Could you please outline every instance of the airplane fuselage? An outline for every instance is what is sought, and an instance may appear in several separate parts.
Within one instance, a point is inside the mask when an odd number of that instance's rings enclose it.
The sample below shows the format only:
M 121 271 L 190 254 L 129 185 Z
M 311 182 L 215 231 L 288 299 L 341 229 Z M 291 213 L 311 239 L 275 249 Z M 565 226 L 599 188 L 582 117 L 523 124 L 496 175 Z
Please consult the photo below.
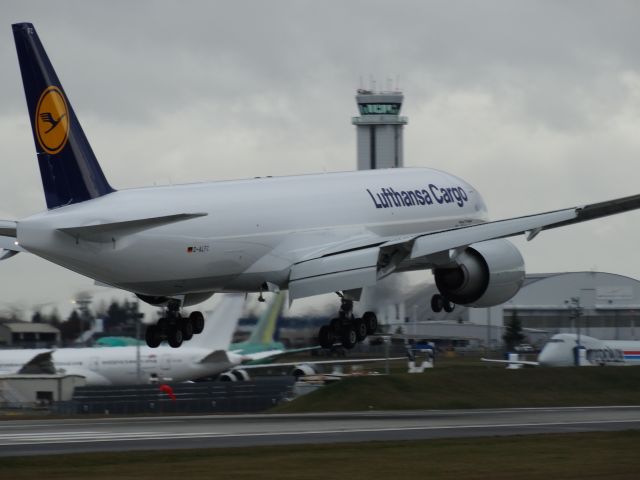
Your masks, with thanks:
M 579 341 L 580 348 L 585 349 L 586 365 L 599 366 L 609 365 L 613 366 L 634 365 L 640 365 L 640 341 L 625 341 L 603 340 L 584 335 L 580 336 L 579 340 L 576 334 L 563 333 L 554 335 L 545 345 L 538 356 L 538 362 L 543 366 L 574 366 L 576 362 L 575 351 Z
M 259 291 L 266 281 L 286 289 L 291 265 L 319 254 L 349 249 L 350 242 L 359 246 L 364 242 L 379 243 L 388 237 L 434 231 L 479 223 L 487 220 L 487 211 L 481 196 L 471 185 L 452 175 L 432 169 L 416 168 L 308 175 L 121 190 L 87 201 L 50 210 L 22 220 L 18 223 L 17 238 L 21 247 L 36 255 L 104 283 L 137 293 L 156 296 L 219 291 Z M 122 235 L 74 236 L 59 229 L 165 216 L 185 213 L 206 215 L 137 232 L 128 231 Z
M 124 385 L 140 383 L 148 383 L 153 374 L 160 381 L 185 381 L 218 374 L 238 365 L 241 359 L 239 355 L 227 353 L 229 361 L 222 360 L 201 362 L 212 350 L 196 348 L 177 350 L 164 346 L 154 349 L 144 346 L 140 346 L 140 378 L 138 378 L 137 347 L 130 346 L 126 347 L 82 348 L 65 348 L 56 350 L 50 355 L 56 372 L 84 376 L 88 385 Z M 0 350 L 0 373 L 16 373 L 36 355 L 50 350 L 20 349 L 16 350 Z

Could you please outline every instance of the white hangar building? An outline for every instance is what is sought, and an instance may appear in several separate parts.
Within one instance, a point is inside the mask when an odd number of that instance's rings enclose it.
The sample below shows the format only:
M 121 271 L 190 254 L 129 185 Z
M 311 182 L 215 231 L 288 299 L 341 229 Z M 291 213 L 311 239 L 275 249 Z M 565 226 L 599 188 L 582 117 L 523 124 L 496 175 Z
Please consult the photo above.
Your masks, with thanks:
M 432 313 L 429 304 L 430 296 L 436 292 L 435 285 L 415 289 L 407 296 L 403 307 L 396 312 L 378 312 L 382 322 L 390 324 L 390 331 L 396 331 L 400 325 L 405 334 L 444 339 L 472 339 L 478 345 L 496 347 L 501 345 L 504 326 L 514 315 L 519 319 L 531 343 L 541 343 L 556 333 L 566 332 L 575 333 L 580 328 L 580 333 L 602 339 L 619 340 L 632 340 L 640 338 L 640 282 L 632 278 L 615 274 L 591 271 L 541 274 L 528 274 L 519 293 L 505 304 L 490 308 L 475 309 L 458 306 L 450 313 Z

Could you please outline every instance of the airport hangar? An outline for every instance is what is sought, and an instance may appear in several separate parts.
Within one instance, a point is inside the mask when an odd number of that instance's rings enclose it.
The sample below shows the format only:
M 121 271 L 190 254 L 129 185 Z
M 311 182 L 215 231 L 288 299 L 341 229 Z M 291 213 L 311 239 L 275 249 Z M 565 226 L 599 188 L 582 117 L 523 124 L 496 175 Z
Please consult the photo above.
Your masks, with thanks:
M 636 340 L 640 334 L 640 281 L 629 277 L 605 272 L 590 271 L 540 274 L 528 274 L 521 289 L 509 302 L 490 308 L 466 308 L 458 305 L 451 313 L 433 313 L 430 307 L 430 298 L 436 291 L 435 285 L 413 289 L 406 298 L 400 314 L 392 309 L 379 315 L 381 322 L 389 324 L 389 333 L 400 333 L 409 338 L 413 335 L 421 338 L 448 339 L 456 345 L 498 348 L 503 345 L 502 336 L 505 327 L 515 315 L 520 321 L 528 342 L 541 347 L 548 338 L 557 333 L 575 333 L 579 330 L 581 334 L 608 340 Z

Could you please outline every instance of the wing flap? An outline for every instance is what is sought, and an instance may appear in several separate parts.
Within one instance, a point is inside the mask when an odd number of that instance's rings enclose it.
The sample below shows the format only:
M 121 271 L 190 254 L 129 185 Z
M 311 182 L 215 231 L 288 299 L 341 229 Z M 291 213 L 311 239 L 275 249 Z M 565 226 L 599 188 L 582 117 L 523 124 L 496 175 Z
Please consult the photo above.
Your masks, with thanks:
M 372 247 L 318 258 L 296 264 L 291 268 L 289 283 L 289 296 L 290 302 L 299 298 L 338 291 L 355 289 L 370 285 L 374 285 L 377 281 L 377 262 L 379 251 L 378 247 Z

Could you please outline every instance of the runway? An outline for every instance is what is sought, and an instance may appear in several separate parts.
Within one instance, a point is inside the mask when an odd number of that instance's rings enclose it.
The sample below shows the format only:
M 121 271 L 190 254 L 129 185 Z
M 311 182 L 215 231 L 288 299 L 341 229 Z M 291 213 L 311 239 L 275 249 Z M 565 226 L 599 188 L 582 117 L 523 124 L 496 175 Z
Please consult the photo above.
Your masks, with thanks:
M 224 415 L 51 420 L 7 421 L 0 422 L 0 456 L 55 454 L 83 452 L 149 450 L 187 448 L 241 447 L 267 445 L 425 439 L 523 434 L 626 430 L 640 428 L 640 406 L 615 407 L 458 410 L 401 411 L 276 415 Z

